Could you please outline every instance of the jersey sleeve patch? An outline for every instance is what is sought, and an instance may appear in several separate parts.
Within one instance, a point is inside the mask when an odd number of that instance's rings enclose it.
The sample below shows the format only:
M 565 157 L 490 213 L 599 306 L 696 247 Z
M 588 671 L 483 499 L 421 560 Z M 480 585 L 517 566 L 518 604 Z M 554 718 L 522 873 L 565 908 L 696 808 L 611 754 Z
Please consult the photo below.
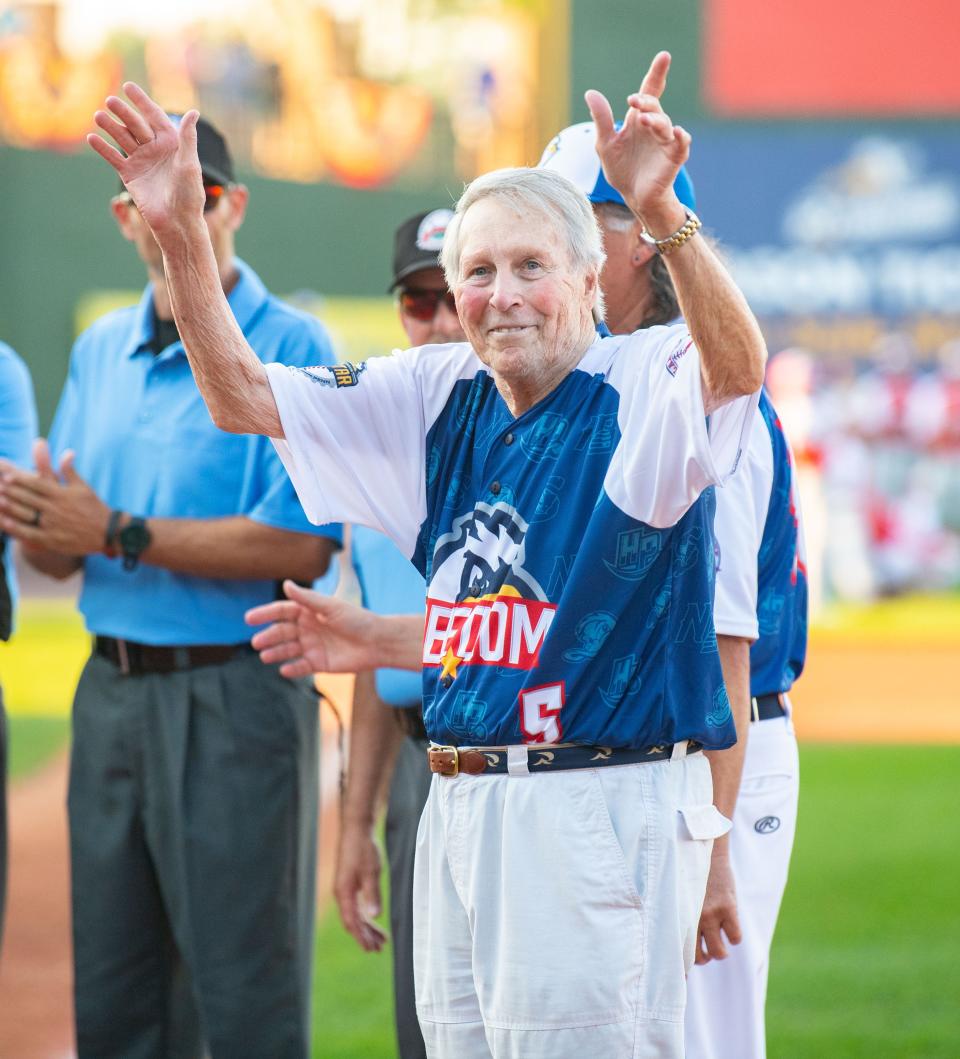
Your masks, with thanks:
M 331 366 L 322 366 L 302 367 L 294 369 L 309 377 L 313 382 L 326 387 L 334 388 L 352 387 L 357 385 L 360 377 L 367 368 L 367 361 L 357 364 L 343 363 Z

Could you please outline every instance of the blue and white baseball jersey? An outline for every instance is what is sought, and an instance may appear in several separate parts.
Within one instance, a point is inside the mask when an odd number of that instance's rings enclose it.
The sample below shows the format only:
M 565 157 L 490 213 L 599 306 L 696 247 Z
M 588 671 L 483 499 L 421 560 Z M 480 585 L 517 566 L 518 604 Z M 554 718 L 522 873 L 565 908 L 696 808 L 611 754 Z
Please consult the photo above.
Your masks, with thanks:
M 804 667 L 807 633 L 807 585 L 802 521 L 790 448 L 776 412 L 765 390 L 761 392 L 759 407 L 748 432 L 740 469 L 718 500 L 715 523 L 718 563 L 714 619 L 718 634 L 751 638 L 751 696 L 788 691 Z
M 362 523 L 389 535 L 427 579 L 427 609 L 423 654 L 424 721 L 436 742 L 464 745 L 570 742 L 616 747 L 642 747 L 692 738 L 713 749 L 731 746 L 736 735 L 720 671 L 713 621 L 713 486 L 734 471 L 756 398 L 741 398 L 705 417 L 698 351 L 684 327 L 662 327 L 596 341 L 573 370 L 545 399 L 514 419 L 485 367 L 466 343 L 414 349 L 354 366 L 308 369 L 267 366 L 286 439 L 276 444 L 309 517 L 320 524 L 335 517 Z

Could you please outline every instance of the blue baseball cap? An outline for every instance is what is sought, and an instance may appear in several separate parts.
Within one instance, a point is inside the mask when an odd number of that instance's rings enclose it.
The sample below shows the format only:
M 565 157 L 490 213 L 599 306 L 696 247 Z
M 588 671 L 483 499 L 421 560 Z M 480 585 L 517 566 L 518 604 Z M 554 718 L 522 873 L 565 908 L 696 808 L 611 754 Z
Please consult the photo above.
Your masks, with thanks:
M 540 167 L 551 169 L 570 179 L 587 197 L 593 204 L 608 202 L 625 205 L 622 195 L 606 180 L 595 146 L 596 130 L 593 122 L 584 122 L 567 127 L 555 136 L 545 149 L 539 163 Z M 694 186 L 686 167 L 682 165 L 674 182 L 674 190 L 681 203 L 691 210 L 695 210 L 695 195 Z

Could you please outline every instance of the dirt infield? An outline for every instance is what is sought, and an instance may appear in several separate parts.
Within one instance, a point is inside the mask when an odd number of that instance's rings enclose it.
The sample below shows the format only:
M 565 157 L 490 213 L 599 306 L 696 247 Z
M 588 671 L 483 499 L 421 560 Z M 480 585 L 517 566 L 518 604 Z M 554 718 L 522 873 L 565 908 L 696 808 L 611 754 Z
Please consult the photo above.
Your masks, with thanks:
M 918 643 L 878 642 L 874 639 L 846 637 L 840 639 L 815 632 L 811 638 L 807 668 L 792 695 L 796 727 L 801 741 L 820 741 L 903 743 L 960 743 L 960 688 L 957 673 L 960 656 L 960 629 L 954 642 Z
M 10 794 L 10 878 L 3 958 L 0 962 L 0 1056 L 18 1059 L 64 1059 L 72 1054 L 67 838 L 65 815 L 66 759 L 63 754 L 41 772 L 15 785 Z M 882 640 L 813 634 L 808 667 L 793 697 L 800 741 L 960 743 L 960 695 L 955 681 L 959 644 L 943 640 L 931 644 L 898 642 L 894 636 Z M 329 895 L 337 828 L 337 725 L 330 710 L 323 710 L 324 747 L 323 776 L 324 805 L 319 873 L 321 901 Z M 322 686 L 349 722 L 350 678 L 323 678 Z

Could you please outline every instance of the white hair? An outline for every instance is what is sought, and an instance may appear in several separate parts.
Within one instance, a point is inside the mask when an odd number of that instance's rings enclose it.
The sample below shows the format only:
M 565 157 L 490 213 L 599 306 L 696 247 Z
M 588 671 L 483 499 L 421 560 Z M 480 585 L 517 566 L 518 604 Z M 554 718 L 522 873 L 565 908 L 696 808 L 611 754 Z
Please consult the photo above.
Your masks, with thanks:
M 456 205 L 454 217 L 448 225 L 439 258 L 450 290 L 459 278 L 461 252 L 460 233 L 464 216 L 470 207 L 485 198 L 502 199 L 522 215 L 534 212 L 557 223 L 566 239 L 570 260 L 575 268 L 585 273 L 595 269 L 598 276 L 605 259 L 602 238 L 592 207 L 584 194 L 569 179 L 554 171 L 541 168 L 516 167 L 497 170 L 478 177 L 467 186 Z M 596 294 L 593 308 L 600 319 L 603 314 L 603 295 L 598 281 L 595 287 Z

